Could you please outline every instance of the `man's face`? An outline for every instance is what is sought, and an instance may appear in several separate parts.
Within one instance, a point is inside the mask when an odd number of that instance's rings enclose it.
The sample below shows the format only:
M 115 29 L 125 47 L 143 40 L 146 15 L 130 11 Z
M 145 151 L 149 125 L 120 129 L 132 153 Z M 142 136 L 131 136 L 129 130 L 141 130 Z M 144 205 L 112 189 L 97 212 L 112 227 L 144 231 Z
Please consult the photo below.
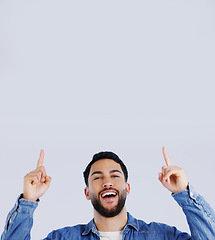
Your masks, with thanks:
M 123 208 L 125 203 L 126 198 L 130 191 L 130 185 L 125 182 L 125 177 L 120 165 L 114 161 L 110 159 L 101 159 L 94 163 L 91 167 L 88 180 L 88 187 L 85 188 L 85 194 L 87 199 L 91 201 L 94 208 L 99 214 L 105 217 L 113 217 L 119 214 Z

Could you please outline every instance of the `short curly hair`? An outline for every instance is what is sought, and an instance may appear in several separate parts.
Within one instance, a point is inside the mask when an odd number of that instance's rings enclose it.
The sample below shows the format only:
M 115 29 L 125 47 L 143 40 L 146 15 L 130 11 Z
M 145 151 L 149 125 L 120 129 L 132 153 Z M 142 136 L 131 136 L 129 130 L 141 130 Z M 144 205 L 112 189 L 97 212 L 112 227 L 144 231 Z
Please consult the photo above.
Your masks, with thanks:
M 87 166 L 84 172 L 83 171 L 84 180 L 87 187 L 88 185 L 88 179 L 90 171 L 92 164 L 99 160 L 104 159 L 111 159 L 117 163 L 120 164 L 121 167 L 125 177 L 125 181 L 127 182 L 128 178 L 128 171 L 125 165 L 121 159 L 115 153 L 108 151 L 101 151 L 103 152 L 96 153 L 93 157 L 91 161 Z

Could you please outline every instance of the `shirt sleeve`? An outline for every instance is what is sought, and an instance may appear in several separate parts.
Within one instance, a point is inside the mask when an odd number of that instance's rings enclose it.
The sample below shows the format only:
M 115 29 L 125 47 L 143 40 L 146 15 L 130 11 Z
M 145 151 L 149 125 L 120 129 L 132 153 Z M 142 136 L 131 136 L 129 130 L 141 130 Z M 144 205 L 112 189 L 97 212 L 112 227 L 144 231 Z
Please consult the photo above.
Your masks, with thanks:
M 17 239 L 22 240 L 28 240 L 32 237 L 30 237 L 30 233 L 33 223 L 33 214 L 38 205 L 39 200 L 35 201 L 37 202 L 27 200 L 22 198 L 22 193 L 18 198 L 14 206 L 7 216 L 5 225 L 4 230 L 1 236 L 1 240 L 13 240 Z
M 193 187 L 189 184 L 188 189 L 182 191 L 178 193 L 172 194 L 173 197 L 181 207 L 186 216 L 187 220 L 191 233 L 192 239 L 198 240 L 202 239 L 207 240 L 215 239 L 215 212 L 202 196 L 197 193 Z

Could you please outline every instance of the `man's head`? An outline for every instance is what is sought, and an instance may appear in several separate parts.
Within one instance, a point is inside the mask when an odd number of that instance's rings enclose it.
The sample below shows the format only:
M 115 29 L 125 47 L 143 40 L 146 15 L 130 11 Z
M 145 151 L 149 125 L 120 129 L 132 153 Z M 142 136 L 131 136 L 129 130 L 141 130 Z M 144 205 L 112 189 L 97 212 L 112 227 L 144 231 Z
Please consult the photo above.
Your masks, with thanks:
M 95 211 L 99 214 L 105 217 L 113 217 L 119 214 L 123 209 L 125 204 L 126 198 L 130 191 L 130 186 L 127 182 L 128 174 L 126 167 L 116 154 L 109 152 L 100 152 L 102 153 L 95 154 L 92 160 L 88 165 L 84 173 L 85 182 L 87 186 L 85 189 L 85 194 L 87 199 L 91 201 Z
M 94 155 L 92 160 L 91 161 L 87 166 L 83 174 L 86 186 L 88 186 L 88 179 L 90 171 L 92 164 L 93 164 L 97 161 L 103 159 L 111 159 L 120 165 L 122 170 L 124 174 L 125 179 L 126 183 L 128 179 L 128 172 L 126 167 L 122 160 L 114 153 L 112 152 L 106 151 L 104 152 L 100 152 Z

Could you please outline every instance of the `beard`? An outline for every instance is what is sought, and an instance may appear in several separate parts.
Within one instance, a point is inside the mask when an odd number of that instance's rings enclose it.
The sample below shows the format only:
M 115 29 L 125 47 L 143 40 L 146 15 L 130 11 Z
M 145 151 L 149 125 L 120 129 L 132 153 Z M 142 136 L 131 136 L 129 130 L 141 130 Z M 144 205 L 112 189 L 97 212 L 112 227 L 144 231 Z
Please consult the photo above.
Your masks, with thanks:
M 126 189 L 123 190 L 121 194 L 118 193 L 120 192 L 115 189 L 111 189 L 113 190 L 117 191 L 119 199 L 117 205 L 114 207 L 110 209 L 108 209 L 102 206 L 101 202 L 100 201 L 98 196 L 98 198 L 93 194 L 89 197 L 91 197 L 91 201 L 93 206 L 96 211 L 100 213 L 103 217 L 105 217 L 109 218 L 117 216 L 122 210 L 125 204 L 126 199 L 127 195 Z M 110 189 L 106 189 L 106 190 L 110 190 Z M 100 197 L 100 194 L 99 195 Z

